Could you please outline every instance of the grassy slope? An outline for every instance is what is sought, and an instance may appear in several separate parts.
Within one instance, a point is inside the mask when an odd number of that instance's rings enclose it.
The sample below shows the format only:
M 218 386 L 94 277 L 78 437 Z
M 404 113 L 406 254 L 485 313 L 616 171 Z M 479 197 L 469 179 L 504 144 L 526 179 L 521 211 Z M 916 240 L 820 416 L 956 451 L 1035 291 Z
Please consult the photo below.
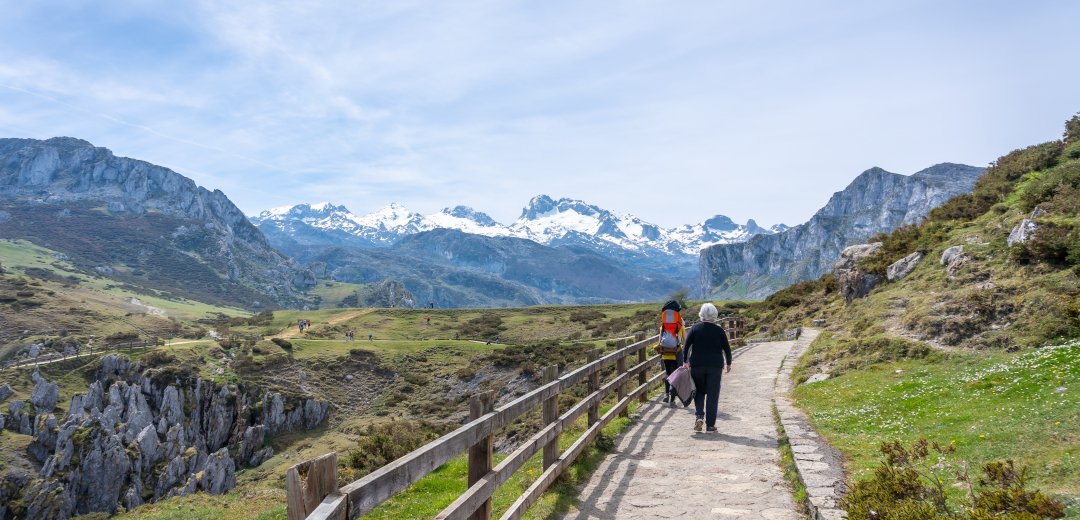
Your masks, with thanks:
M 799 386 L 795 395 L 822 433 L 848 456 L 852 478 L 863 478 L 879 459 L 878 444 L 895 439 L 911 441 L 919 437 L 957 445 L 956 459 L 969 461 L 974 469 L 989 461 L 1011 458 L 1028 467 L 1033 484 L 1071 504 L 1069 518 L 1080 518 L 1080 368 L 1080 267 L 1070 248 L 1080 243 L 1080 203 L 1080 139 L 1064 143 L 1050 143 L 1011 153 L 990 169 L 973 196 L 953 200 L 923 223 L 883 237 L 886 246 L 879 256 L 863 263 L 864 268 L 876 271 L 917 249 L 927 256 L 903 281 L 882 284 L 868 297 L 845 307 L 831 276 L 783 290 L 752 310 L 756 321 L 779 329 L 824 318 L 828 327 L 795 369 L 798 382 L 819 371 L 833 374 L 829 381 Z M 1059 233 L 1042 235 L 1025 245 L 1010 248 L 1004 243 L 1011 229 L 1037 205 L 1049 213 L 1039 218 L 1041 228 Z M 938 260 L 945 248 L 961 244 L 971 260 L 951 278 Z

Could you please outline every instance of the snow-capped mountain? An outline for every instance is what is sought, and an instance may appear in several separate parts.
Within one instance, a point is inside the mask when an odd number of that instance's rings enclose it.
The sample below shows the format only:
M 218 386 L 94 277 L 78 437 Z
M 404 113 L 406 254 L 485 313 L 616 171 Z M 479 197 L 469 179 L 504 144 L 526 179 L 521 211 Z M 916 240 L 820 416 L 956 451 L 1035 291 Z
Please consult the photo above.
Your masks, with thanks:
M 644 221 L 632 215 L 621 215 L 578 200 L 563 198 L 556 200 L 544 194 L 531 199 L 518 219 L 510 225 L 503 225 L 486 214 L 464 206 L 450 207 L 432 215 L 421 215 L 395 203 L 363 216 L 357 216 L 343 206 L 328 203 L 302 204 L 265 211 L 251 220 L 273 239 L 286 237 L 298 244 L 329 243 L 379 247 L 392 245 L 405 236 L 439 228 L 452 229 L 483 236 L 524 238 L 546 245 L 577 245 L 607 253 L 620 252 L 648 256 L 694 256 L 710 245 L 742 242 L 757 234 L 771 234 L 787 228 L 783 224 L 766 229 L 751 220 L 744 224 L 737 224 L 727 217 L 719 215 L 697 224 L 668 229 Z M 326 233 L 326 240 L 312 240 L 311 233 Z

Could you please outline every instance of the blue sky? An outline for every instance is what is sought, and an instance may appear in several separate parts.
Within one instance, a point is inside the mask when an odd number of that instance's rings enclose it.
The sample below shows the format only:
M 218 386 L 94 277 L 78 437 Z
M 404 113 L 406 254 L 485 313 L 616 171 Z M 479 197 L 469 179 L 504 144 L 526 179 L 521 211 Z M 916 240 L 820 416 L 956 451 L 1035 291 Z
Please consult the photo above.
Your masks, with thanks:
M 77 136 L 118 153 L 169 167 L 212 189 L 221 189 L 248 214 L 291 203 L 333 201 L 361 214 L 394 201 L 424 213 L 459 204 L 470 205 L 508 224 L 534 194 L 577 198 L 666 226 L 698 222 L 718 213 L 763 224 L 803 222 L 857 174 L 875 165 L 904 175 L 946 160 L 983 166 L 1010 149 L 1060 137 L 1065 120 L 1080 109 L 1079 39 L 1074 37 L 1080 1 L 693 2 L 461 1 L 449 2 L 0 1 L 0 136 L 45 138 L 58 135 Z

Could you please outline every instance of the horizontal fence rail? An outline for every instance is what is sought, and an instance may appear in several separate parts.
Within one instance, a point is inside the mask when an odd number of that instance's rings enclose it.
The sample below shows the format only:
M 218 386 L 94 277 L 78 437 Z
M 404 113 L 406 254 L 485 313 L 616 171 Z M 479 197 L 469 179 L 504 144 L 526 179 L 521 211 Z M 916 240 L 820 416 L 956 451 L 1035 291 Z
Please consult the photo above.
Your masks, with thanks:
M 541 386 L 499 407 L 494 407 L 494 395 L 489 391 L 471 397 L 470 404 L 470 421 L 454 431 L 339 489 L 336 485 L 336 457 L 333 463 L 334 478 L 328 477 L 330 455 L 295 465 L 287 474 L 288 520 L 351 520 L 365 514 L 458 455 L 467 453 L 469 460 L 468 490 L 435 517 L 441 520 L 488 520 L 491 516 L 491 500 L 496 490 L 507 481 L 535 454 L 542 452 L 544 472 L 503 515 L 502 519 L 518 519 L 586 449 L 613 419 L 628 415 L 628 406 L 635 399 L 644 402 L 650 389 L 662 383 L 665 373 L 661 370 L 651 376 L 647 373 L 659 365 L 659 355 L 649 355 L 658 337 L 638 333 L 631 345 L 629 339 L 617 341 L 615 351 L 601 357 L 599 349 L 590 351 L 587 364 L 558 376 L 556 367 L 545 368 Z M 530 411 L 542 409 L 542 428 L 497 465 L 493 465 L 492 449 L 495 433 Z M 558 451 L 558 437 L 583 415 L 588 416 L 587 429 L 564 453 Z M 588 384 L 588 394 L 564 412 L 558 410 L 558 396 L 572 385 Z M 602 417 L 599 413 L 601 401 L 614 394 L 618 400 Z M 601 383 L 600 373 L 609 368 L 615 369 L 612 379 Z

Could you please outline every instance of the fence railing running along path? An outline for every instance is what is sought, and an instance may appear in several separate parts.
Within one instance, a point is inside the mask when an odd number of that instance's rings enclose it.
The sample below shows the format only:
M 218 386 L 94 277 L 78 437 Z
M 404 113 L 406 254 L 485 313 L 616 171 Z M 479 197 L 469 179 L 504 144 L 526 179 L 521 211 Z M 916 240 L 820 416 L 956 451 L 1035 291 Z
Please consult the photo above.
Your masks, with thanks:
M 519 519 L 586 449 L 616 416 L 628 417 L 628 405 L 635 399 L 645 403 L 649 389 L 662 382 L 665 375 L 662 370 L 651 376 L 646 371 L 658 366 L 659 355 L 650 355 L 657 336 L 647 337 L 639 332 L 631 345 L 629 339 L 618 340 L 615 351 L 601 357 L 599 349 L 590 351 L 585 365 L 559 376 L 555 365 L 544 369 L 541 387 L 496 408 L 493 392 L 483 392 L 470 398 L 470 421 L 454 431 L 339 489 L 337 483 L 337 455 L 333 453 L 292 466 L 286 474 L 288 520 L 352 520 L 368 512 L 458 455 L 468 453 L 468 490 L 437 515 L 436 519 L 465 519 L 486 520 L 491 518 L 493 493 L 537 453 L 543 451 L 543 472 L 502 516 L 502 520 Z M 539 406 L 542 413 L 542 428 L 497 465 L 493 465 L 494 433 Z M 559 438 L 581 415 L 587 415 L 588 427 L 565 452 L 559 453 Z M 566 410 L 559 410 L 558 396 L 575 384 L 587 384 L 589 394 Z M 600 403 L 613 393 L 619 399 L 604 415 L 600 415 Z M 601 372 L 615 366 L 610 380 L 601 381 Z M 628 357 L 634 364 L 628 368 Z

